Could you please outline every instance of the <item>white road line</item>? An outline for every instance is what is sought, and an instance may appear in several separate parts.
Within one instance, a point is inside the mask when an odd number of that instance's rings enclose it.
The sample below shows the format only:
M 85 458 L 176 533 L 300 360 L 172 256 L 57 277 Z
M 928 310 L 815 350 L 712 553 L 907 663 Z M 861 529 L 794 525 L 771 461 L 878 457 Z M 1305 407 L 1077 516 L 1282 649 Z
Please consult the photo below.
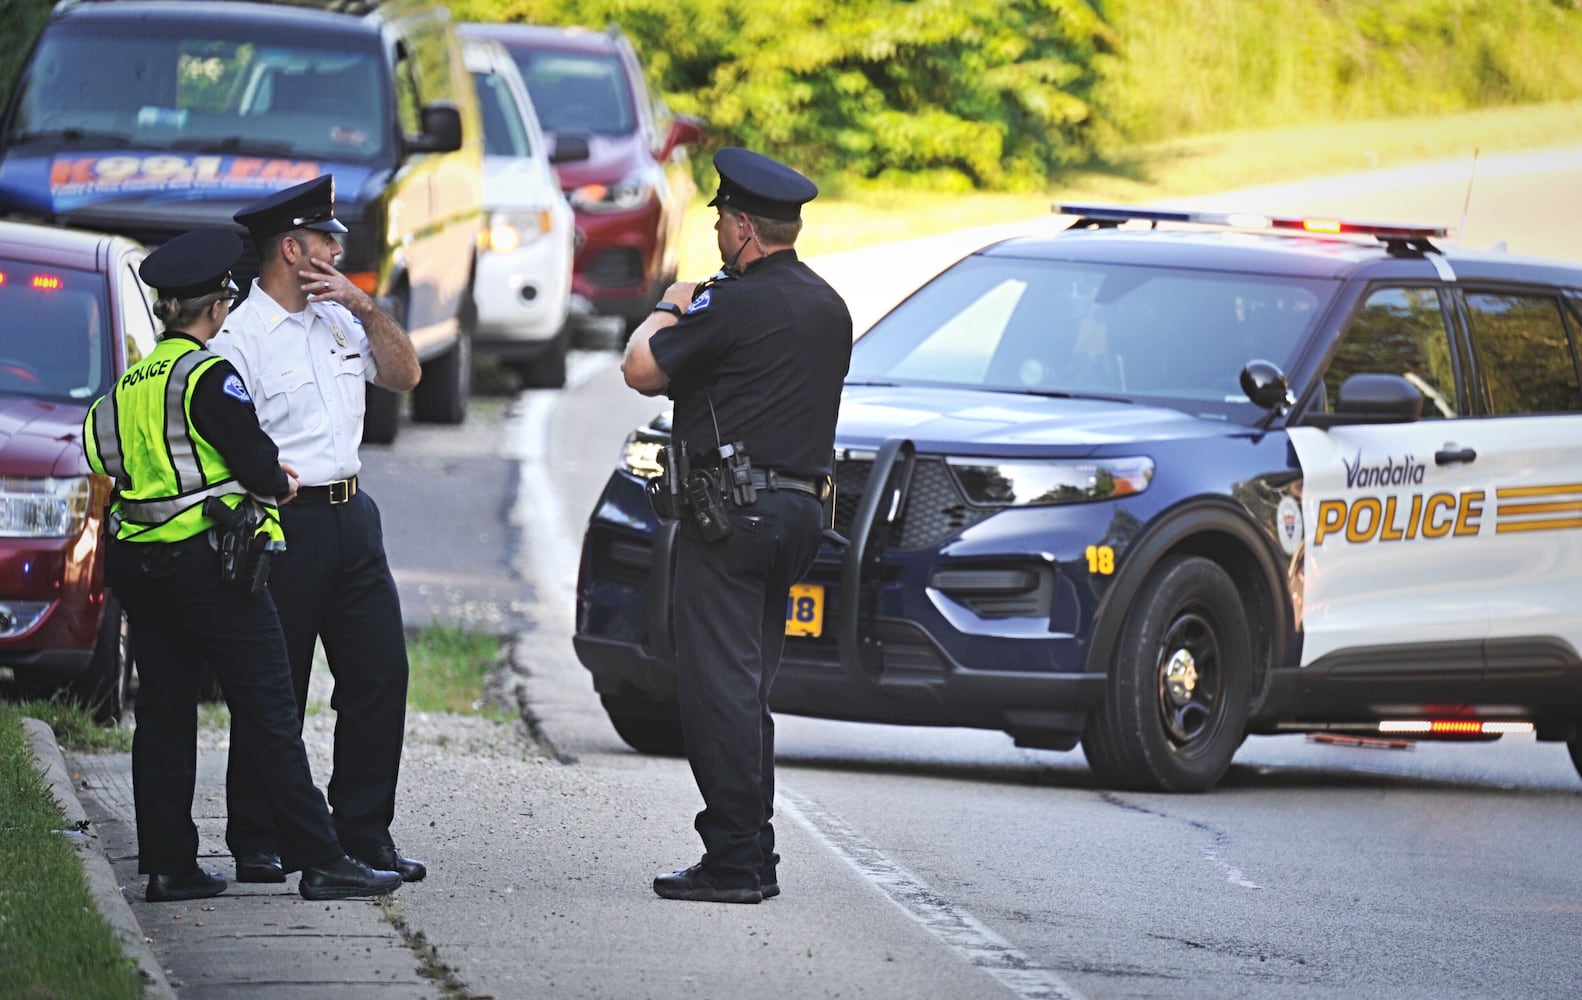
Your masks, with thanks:
M 534 488 L 552 473 L 548 453 L 549 423 L 562 390 L 530 390 L 522 392 L 513 408 L 503 455 L 520 460 L 517 494 L 509 522 L 521 532 L 524 543 L 517 570 L 555 596 L 542 603 L 556 607 L 567 606 L 574 596 L 582 533 L 565 523 L 565 513 L 555 489 Z M 573 389 L 618 361 L 619 356 L 604 352 L 572 352 L 568 357 L 566 390 Z
M 875 847 L 838 817 L 780 783 L 777 796 L 779 812 L 801 826 L 891 900 L 900 909 L 972 965 L 991 976 L 1017 996 L 1031 1000 L 1081 1000 L 1081 995 L 1049 968 L 1044 967 L 1006 941 L 969 912 L 953 904 Z

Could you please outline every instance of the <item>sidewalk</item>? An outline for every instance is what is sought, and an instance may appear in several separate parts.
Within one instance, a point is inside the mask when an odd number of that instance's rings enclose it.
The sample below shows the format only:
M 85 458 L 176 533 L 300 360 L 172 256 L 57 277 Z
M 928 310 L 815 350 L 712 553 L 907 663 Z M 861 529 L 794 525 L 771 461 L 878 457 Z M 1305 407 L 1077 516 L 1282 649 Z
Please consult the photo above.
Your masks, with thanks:
M 76 818 L 67 806 L 67 820 L 87 819 L 91 845 L 85 851 L 90 890 L 132 954 L 153 978 L 147 996 L 181 997 L 323 998 L 327 1000 L 433 998 L 444 996 L 441 984 L 420 973 L 421 959 L 386 917 L 381 901 L 306 902 L 297 894 L 297 874 L 281 886 L 234 883 L 221 896 L 184 903 L 146 903 L 142 897 L 147 877 L 138 874 L 130 754 L 75 755 L 50 781 L 58 798 L 76 805 Z M 232 879 L 234 866 L 224 843 L 224 800 L 225 750 L 204 746 L 199 751 L 194 817 L 200 835 L 199 864 Z M 47 747 L 34 746 L 41 757 L 59 753 L 49 735 Z

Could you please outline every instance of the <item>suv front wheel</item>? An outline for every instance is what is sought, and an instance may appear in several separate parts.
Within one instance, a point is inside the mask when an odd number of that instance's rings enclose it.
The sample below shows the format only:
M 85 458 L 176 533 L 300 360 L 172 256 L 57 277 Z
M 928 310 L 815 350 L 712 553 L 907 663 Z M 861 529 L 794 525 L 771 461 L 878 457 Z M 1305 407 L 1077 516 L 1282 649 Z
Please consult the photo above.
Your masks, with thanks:
M 1250 684 L 1251 646 L 1245 611 L 1234 583 L 1219 565 L 1202 557 L 1176 557 L 1163 562 L 1143 586 L 1126 617 L 1109 674 L 1105 698 L 1091 713 L 1081 744 L 1093 770 L 1102 781 L 1116 787 L 1146 791 L 1197 792 L 1209 789 L 1223 776 L 1241 742 L 1246 721 Z

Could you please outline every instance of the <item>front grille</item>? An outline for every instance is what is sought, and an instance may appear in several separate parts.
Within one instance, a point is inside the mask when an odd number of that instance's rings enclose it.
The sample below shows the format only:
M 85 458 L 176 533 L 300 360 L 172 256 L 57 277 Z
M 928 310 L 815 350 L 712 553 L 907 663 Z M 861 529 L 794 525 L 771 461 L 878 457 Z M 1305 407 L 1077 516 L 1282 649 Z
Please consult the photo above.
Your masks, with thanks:
M 882 676 L 888 679 L 935 679 L 943 677 L 950 669 L 949 664 L 927 633 L 913 623 L 888 619 L 878 619 L 863 628 L 877 653 Z M 787 637 L 782 665 L 797 670 L 819 670 L 834 673 L 842 670 L 838 645 L 839 618 L 827 614 L 822 635 L 818 637 Z
M 902 509 L 883 540 L 884 548 L 909 552 L 932 547 L 994 514 L 994 509 L 969 506 L 943 460 L 920 458 L 915 462 Z M 849 538 L 853 518 L 864 494 L 873 464 L 871 460 L 843 459 L 836 462 L 836 530 Z
M 637 250 L 628 248 L 615 248 L 600 252 L 586 268 L 586 277 L 594 286 L 614 288 L 640 285 L 644 276 L 642 257 Z

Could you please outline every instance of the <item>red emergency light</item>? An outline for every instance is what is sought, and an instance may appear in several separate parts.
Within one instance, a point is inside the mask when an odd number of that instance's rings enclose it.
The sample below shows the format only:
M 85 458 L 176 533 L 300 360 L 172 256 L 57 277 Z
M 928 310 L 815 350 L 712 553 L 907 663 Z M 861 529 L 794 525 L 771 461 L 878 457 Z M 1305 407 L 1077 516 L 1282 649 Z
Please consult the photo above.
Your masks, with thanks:
M 62 282 L 59 276 L 47 274 L 35 274 L 31 281 L 31 285 L 34 289 L 42 291 L 52 291 L 59 290 L 62 286 Z

